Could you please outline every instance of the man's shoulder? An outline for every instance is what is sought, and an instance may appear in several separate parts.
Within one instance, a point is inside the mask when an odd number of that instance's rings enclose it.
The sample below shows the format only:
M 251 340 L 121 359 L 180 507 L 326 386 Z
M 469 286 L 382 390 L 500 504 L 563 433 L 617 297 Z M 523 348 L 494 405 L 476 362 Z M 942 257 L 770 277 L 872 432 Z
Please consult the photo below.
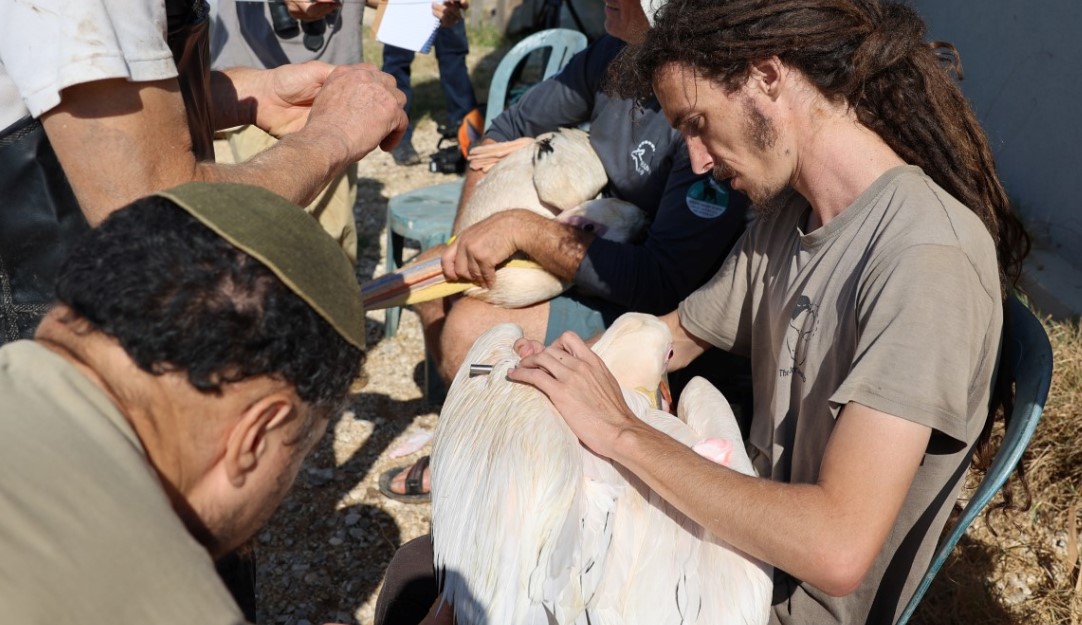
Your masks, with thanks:
M 177 74 L 171 51 L 166 41 L 167 17 L 164 2 L 138 2 L 134 0 L 112 2 L 65 2 L 63 11 L 42 11 L 37 3 L 11 3 L 0 19 L 0 60 L 11 84 L 15 86 L 29 113 L 37 117 L 59 104 L 61 91 L 74 85 L 116 78 L 124 78 L 133 82 L 145 82 L 174 78 Z M 6 85 L 1 91 L 11 92 Z
M 0 348 L 0 405 L 4 405 L 4 418 L 0 420 L 0 470 L 6 477 L 0 485 L 0 498 L 12 505 L 0 519 L 0 560 L 21 573 L 0 589 L 0 601 L 9 620 L 25 622 L 72 621 L 105 622 L 121 608 L 159 623 L 196 622 L 186 617 L 235 615 L 205 550 L 193 539 L 173 509 L 157 475 L 138 443 L 116 420 L 122 418 L 105 395 L 63 359 L 33 341 L 21 341 Z
M 888 210 L 891 215 L 890 223 L 902 242 L 913 245 L 924 244 L 957 247 L 971 253 L 994 251 L 994 244 L 987 228 L 975 211 L 965 205 L 918 168 L 910 167 L 898 173 L 893 182 L 893 188 L 889 189 Z

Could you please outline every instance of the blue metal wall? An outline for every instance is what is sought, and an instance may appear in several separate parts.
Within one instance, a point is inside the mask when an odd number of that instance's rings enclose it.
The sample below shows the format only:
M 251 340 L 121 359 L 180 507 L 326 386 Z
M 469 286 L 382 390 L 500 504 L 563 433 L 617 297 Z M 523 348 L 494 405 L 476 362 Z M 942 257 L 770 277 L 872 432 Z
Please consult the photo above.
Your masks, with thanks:
M 1082 268 L 1082 0 L 911 0 L 928 24 L 928 39 L 951 41 L 960 51 L 965 78 L 961 83 L 990 137 L 1001 176 L 1012 199 L 1017 202 L 1026 221 L 1071 263 Z

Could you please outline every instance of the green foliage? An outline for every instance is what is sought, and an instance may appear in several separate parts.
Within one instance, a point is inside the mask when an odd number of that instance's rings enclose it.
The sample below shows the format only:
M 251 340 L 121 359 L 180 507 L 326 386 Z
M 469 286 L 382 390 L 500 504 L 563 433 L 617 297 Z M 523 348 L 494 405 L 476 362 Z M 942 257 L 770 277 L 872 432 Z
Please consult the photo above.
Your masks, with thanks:
M 467 27 L 467 36 L 470 42 L 471 46 L 476 46 L 484 48 L 495 48 L 500 47 L 503 42 L 503 34 L 497 27 L 490 23 L 483 23 Z

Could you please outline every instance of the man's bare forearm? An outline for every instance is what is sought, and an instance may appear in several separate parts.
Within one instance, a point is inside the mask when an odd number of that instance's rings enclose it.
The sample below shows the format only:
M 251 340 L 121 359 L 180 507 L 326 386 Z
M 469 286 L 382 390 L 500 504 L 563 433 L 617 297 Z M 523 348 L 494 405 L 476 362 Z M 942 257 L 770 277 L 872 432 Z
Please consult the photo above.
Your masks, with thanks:
M 516 241 L 519 247 L 525 254 L 545 268 L 548 272 L 565 281 L 572 281 L 576 274 L 590 244 L 597 236 L 583 230 L 523 210 L 523 223 L 516 229 Z
M 777 566 L 836 597 L 850 593 L 858 586 L 887 539 L 921 459 L 930 434 L 928 428 L 855 404 L 846 405 L 829 445 L 817 484 L 792 484 L 751 477 L 717 466 L 658 431 L 635 423 L 618 437 L 612 458 L 644 480 L 658 494 L 724 540 L 751 555 Z
M 299 132 L 284 137 L 273 146 L 241 164 L 229 165 L 204 162 L 196 164 L 195 179 L 211 182 L 235 182 L 261 186 L 302 206 L 308 205 L 333 178 L 342 172 L 348 161 L 342 156 L 347 152 L 333 136 L 324 136 L 316 132 Z
M 300 132 L 292 133 L 272 148 L 243 164 L 227 165 L 196 161 L 192 151 L 183 102 L 176 82 L 172 80 L 136 84 L 120 79 L 87 83 L 66 89 L 61 103 L 42 117 L 43 124 L 88 221 L 94 226 L 113 211 L 145 195 L 189 181 L 233 181 L 263 186 L 301 205 L 309 203 L 327 182 L 335 177 L 351 159 L 350 152 L 336 126 L 319 122 L 309 124 Z

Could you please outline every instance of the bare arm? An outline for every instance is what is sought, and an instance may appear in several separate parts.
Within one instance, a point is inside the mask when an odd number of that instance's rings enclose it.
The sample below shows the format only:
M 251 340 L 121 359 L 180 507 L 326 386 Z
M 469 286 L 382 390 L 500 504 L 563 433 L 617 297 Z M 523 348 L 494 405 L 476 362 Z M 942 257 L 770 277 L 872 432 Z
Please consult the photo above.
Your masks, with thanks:
M 587 248 L 595 235 L 524 209 L 512 209 L 497 213 L 473 225 L 459 233 L 442 254 L 442 265 L 445 276 L 450 280 L 466 280 L 489 286 L 494 282 L 496 267 L 520 250 L 558 278 L 570 281 L 574 276 Z
M 250 71 L 217 75 L 214 89 L 219 89 L 223 78 L 233 84 L 233 96 L 215 96 L 219 122 L 253 123 L 284 138 L 276 146 L 242 165 L 222 165 L 195 161 L 182 98 L 176 80 L 135 83 L 120 79 L 91 82 L 64 89 L 60 104 L 42 116 L 43 125 L 90 223 L 97 224 L 111 212 L 144 195 L 191 180 L 241 182 L 263 186 L 299 204 L 305 205 L 346 165 L 361 158 L 377 146 L 388 148 L 398 141 L 406 125 L 402 94 L 393 87 L 393 79 L 369 66 L 332 67 L 322 64 L 305 64 L 285 73 Z
M 672 338 L 672 344 L 673 354 L 668 363 L 668 371 L 675 371 L 685 367 L 696 358 L 710 348 L 710 344 L 687 331 L 683 326 L 680 321 L 678 312 L 674 310 L 666 315 L 659 317 L 669 328 Z
M 636 473 L 665 499 L 733 545 L 833 595 L 842 596 L 856 589 L 880 552 L 899 513 L 928 443 L 931 429 L 853 402 L 843 408 L 828 445 L 817 484 L 790 484 L 748 477 L 707 461 L 657 431 L 642 427 L 622 433 L 615 443 L 613 459 Z
M 518 252 L 524 253 L 552 274 L 565 281 L 571 281 L 575 276 L 588 248 L 595 238 L 594 234 L 541 216 L 528 210 L 506 209 L 462 230 L 462 216 L 477 186 L 492 167 L 509 154 L 534 144 L 533 138 L 523 137 L 511 141 L 497 142 L 488 138 L 469 153 L 470 164 L 461 195 L 453 227 L 456 237 L 441 253 L 443 273 L 450 280 L 467 280 L 491 288 L 495 276 L 496 266 Z
M 509 378 L 535 385 L 551 399 L 578 437 L 592 450 L 627 467 L 671 503 L 730 544 L 785 571 L 833 595 L 846 595 L 858 586 L 886 540 L 918 468 L 931 433 L 927 427 L 854 403 L 844 406 L 829 440 L 818 482 L 811 484 L 788 484 L 745 476 L 702 458 L 688 448 L 644 424 L 628 410 L 611 375 L 597 357 L 576 336 L 567 333 L 542 353 L 527 356 Z

